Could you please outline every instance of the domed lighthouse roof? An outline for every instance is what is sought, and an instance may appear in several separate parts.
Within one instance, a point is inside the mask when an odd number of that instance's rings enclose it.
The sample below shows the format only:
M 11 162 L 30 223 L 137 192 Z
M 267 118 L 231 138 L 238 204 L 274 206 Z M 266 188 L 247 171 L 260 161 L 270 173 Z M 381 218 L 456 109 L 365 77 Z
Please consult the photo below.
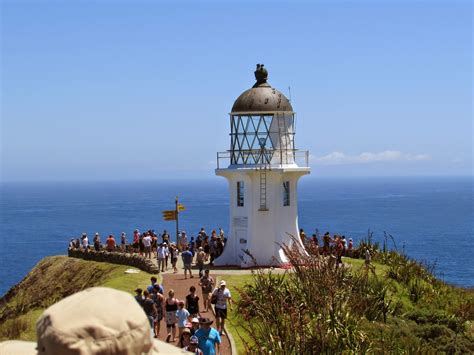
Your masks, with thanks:
M 256 82 L 252 88 L 245 91 L 237 98 L 233 105 L 231 114 L 248 113 L 256 113 L 289 112 L 293 111 L 290 101 L 279 91 L 271 87 L 269 83 L 267 82 L 268 72 L 263 64 L 258 64 L 255 73 Z

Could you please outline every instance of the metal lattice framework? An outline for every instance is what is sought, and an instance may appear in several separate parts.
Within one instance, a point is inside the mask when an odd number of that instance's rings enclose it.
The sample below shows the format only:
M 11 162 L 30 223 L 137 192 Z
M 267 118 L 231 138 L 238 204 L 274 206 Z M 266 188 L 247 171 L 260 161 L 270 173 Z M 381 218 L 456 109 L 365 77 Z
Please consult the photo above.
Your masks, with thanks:
M 269 166 L 276 164 L 289 164 L 294 162 L 294 113 L 281 113 L 258 115 L 231 115 L 231 147 L 230 152 L 231 164 Z

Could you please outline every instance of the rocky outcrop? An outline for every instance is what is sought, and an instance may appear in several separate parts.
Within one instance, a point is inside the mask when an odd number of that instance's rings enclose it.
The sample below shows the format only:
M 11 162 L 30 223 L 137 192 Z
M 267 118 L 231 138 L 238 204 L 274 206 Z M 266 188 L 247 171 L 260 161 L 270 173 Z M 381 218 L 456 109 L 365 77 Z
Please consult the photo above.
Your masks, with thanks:
M 92 250 L 85 251 L 81 249 L 69 248 L 68 251 L 68 256 L 85 260 L 90 260 L 98 262 L 106 262 L 116 264 L 126 265 L 137 268 L 146 272 L 154 274 L 160 273 L 156 264 L 150 259 L 144 257 L 137 254 L 133 254 L 121 252 L 96 251 Z

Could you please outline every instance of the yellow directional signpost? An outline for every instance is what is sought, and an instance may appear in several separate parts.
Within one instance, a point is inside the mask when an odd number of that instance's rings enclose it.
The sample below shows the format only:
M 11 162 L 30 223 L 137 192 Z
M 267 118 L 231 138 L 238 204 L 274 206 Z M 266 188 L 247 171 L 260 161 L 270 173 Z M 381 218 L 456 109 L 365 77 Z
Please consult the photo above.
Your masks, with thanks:
M 164 220 L 167 221 L 176 220 L 176 211 L 174 210 L 167 210 L 162 212 Z
M 185 210 L 185 206 L 182 204 L 178 202 L 178 197 L 176 197 L 175 202 L 175 210 L 168 210 L 162 211 L 163 219 L 166 221 L 172 221 L 172 220 L 176 221 L 176 242 L 178 246 L 179 242 L 178 244 L 179 223 L 179 219 L 178 217 L 179 213 Z

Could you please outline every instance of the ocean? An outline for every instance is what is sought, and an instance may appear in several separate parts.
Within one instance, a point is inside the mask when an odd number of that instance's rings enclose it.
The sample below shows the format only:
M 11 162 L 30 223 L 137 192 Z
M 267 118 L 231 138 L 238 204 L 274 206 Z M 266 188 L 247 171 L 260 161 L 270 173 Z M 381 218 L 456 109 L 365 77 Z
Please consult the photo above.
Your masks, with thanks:
M 166 229 L 172 233 L 175 228 L 174 222 L 164 222 L 161 217 L 161 211 L 174 208 L 174 199 L 176 195 L 187 208 L 180 216 L 180 228 L 194 236 L 202 226 L 208 231 L 220 227 L 228 231 L 228 195 L 227 184 L 224 179 L 217 177 L 208 180 L 194 181 L 40 183 L 5 183 L 1 184 L 0 257 L 0 294 L 4 294 L 9 288 L 22 279 L 39 260 L 48 255 L 66 254 L 68 241 L 86 231 L 91 238 L 95 232 L 100 232 L 103 242 L 109 233 L 118 236 L 125 230 L 130 241 L 133 229 L 162 231 Z M 385 232 L 393 236 L 398 247 L 412 257 L 435 266 L 435 273 L 448 283 L 466 287 L 474 287 L 474 266 L 471 249 L 474 235 L 473 177 L 359 178 L 325 178 L 303 177 L 298 188 L 300 225 L 309 236 L 317 229 L 321 233 L 328 231 L 351 237 L 356 241 L 367 236 L 368 230 L 372 230 L 374 239 L 383 242 Z

